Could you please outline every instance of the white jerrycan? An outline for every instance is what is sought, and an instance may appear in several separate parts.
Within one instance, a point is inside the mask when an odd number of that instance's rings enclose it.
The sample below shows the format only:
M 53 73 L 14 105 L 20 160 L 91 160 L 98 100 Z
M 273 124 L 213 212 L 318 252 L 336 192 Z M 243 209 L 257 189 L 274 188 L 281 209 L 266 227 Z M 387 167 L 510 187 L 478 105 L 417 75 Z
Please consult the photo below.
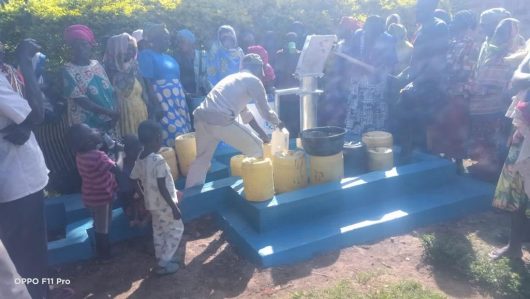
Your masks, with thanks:
M 278 152 L 282 153 L 288 151 L 289 149 L 289 131 L 285 128 L 284 127 L 281 131 L 278 127 L 273 131 L 271 141 L 271 156 L 273 156 Z

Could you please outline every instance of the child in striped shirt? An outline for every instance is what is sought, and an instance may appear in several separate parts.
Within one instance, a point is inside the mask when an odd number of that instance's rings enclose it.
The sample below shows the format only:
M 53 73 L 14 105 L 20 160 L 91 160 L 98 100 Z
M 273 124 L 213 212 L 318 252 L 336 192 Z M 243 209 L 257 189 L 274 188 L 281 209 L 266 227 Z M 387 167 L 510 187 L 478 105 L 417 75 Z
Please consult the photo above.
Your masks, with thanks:
M 109 231 L 111 222 L 112 202 L 115 198 L 117 190 L 117 185 L 115 174 L 117 170 L 116 163 L 109 158 L 105 152 L 99 150 L 103 141 L 100 133 L 84 124 L 76 124 L 69 129 L 68 138 L 72 148 L 76 154 L 76 161 L 78 170 L 82 180 L 82 199 L 84 204 L 90 211 L 92 215 L 95 234 L 97 257 L 103 261 L 108 261 L 110 258 L 110 250 Z

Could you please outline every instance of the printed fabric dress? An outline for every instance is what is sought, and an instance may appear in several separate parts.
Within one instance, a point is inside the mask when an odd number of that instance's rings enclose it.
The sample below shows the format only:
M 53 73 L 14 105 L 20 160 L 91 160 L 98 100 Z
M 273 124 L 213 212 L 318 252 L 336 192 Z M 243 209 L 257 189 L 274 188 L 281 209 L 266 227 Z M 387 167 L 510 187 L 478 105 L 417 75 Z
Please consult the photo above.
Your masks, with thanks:
M 511 144 L 510 149 L 497 185 L 493 202 L 493 206 L 499 209 L 511 212 L 516 212 L 524 209 L 527 217 L 530 217 L 530 203 L 529 205 L 530 185 L 530 108 L 529 101 L 520 97 L 516 97 L 509 109 L 506 116 L 513 119 L 513 124 L 516 130 Z
M 64 66 L 63 77 L 64 83 L 63 96 L 68 99 L 68 119 L 69 125 L 83 123 L 91 127 L 116 137 L 115 126 L 109 116 L 98 114 L 83 108 L 75 101 L 79 98 L 86 98 L 95 104 L 109 110 L 115 110 L 117 105 L 113 89 L 106 73 L 102 65 L 97 60 L 92 60 L 88 66 L 80 66 L 68 63 Z
M 160 122 L 163 129 L 163 138 L 165 146 L 173 147 L 177 136 L 191 132 L 191 124 L 189 110 L 186 101 L 184 91 L 180 82 L 180 73 L 179 66 L 175 59 L 166 54 L 160 53 L 150 49 L 140 51 L 138 59 L 141 75 L 152 83 L 155 92 L 163 110 L 163 116 Z
M 361 30 L 356 32 L 353 41 L 353 46 L 348 54 L 383 71 L 373 75 L 362 74 L 352 78 L 351 91 L 348 103 L 347 113 L 345 127 L 347 130 L 346 140 L 356 142 L 360 141 L 364 133 L 372 131 L 388 130 L 388 123 L 389 109 L 388 104 L 385 100 L 385 95 L 387 80 L 387 75 L 397 62 L 397 56 L 393 38 L 385 33 L 377 37 L 373 46 L 369 48 L 365 45 L 366 35 L 364 31 Z

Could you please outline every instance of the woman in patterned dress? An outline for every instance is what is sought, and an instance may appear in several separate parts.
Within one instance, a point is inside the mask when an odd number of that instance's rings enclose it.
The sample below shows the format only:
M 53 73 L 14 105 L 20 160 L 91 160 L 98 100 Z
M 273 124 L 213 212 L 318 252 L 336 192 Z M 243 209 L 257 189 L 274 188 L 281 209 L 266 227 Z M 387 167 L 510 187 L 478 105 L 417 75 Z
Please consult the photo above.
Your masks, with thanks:
M 446 157 L 456 159 L 457 165 L 460 172 L 464 171 L 463 160 L 467 154 L 467 143 L 469 128 L 469 108 L 470 84 L 478 57 L 479 49 L 477 44 L 474 40 L 474 36 L 478 21 L 476 15 L 471 11 L 466 10 L 455 13 L 454 20 L 451 24 L 450 29 L 453 37 L 450 46 L 447 57 L 448 84 L 447 93 L 447 101 L 439 113 L 434 122 L 428 129 L 428 145 L 431 152 L 438 154 L 445 154 Z
M 112 86 L 102 65 L 96 60 L 91 60 L 92 50 L 96 42 L 93 33 L 87 26 L 81 25 L 72 25 L 66 29 L 64 35 L 65 41 L 72 51 L 71 61 L 65 64 L 63 72 L 63 95 L 68 101 L 68 120 L 70 125 L 83 123 L 102 132 L 112 136 L 117 137 L 116 128 L 120 115 Z
M 211 85 L 214 86 L 226 76 L 239 72 L 240 62 L 244 54 L 242 49 L 238 45 L 237 37 L 234 29 L 228 25 L 223 25 L 218 30 L 218 40 L 212 46 L 208 54 L 207 70 L 208 74 L 208 79 Z
M 528 55 L 515 73 L 512 83 L 513 87 L 516 92 L 520 92 L 514 99 L 512 104 L 508 110 L 506 116 L 512 119 L 515 130 L 514 136 L 512 137 L 511 146 L 500 177 L 497 186 L 492 206 L 505 211 L 511 212 L 511 227 L 510 240 L 508 245 L 491 253 L 491 258 L 496 259 L 504 256 L 512 258 L 522 258 L 522 244 L 526 230 L 528 219 L 530 216 L 530 204 L 529 200 L 530 192 L 530 84 L 530 55 Z
M 119 101 L 121 114 L 120 121 L 121 136 L 137 134 L 138 127 L 141 122 L 147 120 L 148 116 L 147 106 L 144 100 L 144 89 L 141 83 L 143 81 L 138 75 L 138 67 L 136 59 L 137 49 L 136 41 L 133 37 L 126 33 L 122 33 L 111 37 L 107 42 L 106 52 L 103 61 L 108 75 L 115 90 Z
M 144 30 L 144 38 L 147 44 L 145 49 L 140 52 L 138 59 L 140 69 L 140 73 L 146 82 L 147 88 L 151 103 L 157 102 L 158 107 L 152 108 L 150 112 L 150 118 L 154 118 L 159 121 L 163 129 L 163 138 L 165 146 L 173 147 L 177 136 L 191 132 L 191 127 L 190 116 L 185 97 L 184 91 L 180 82 L 180 70 L 177 61 L 169 55 L 165 54 L 170 44 L 170 35 L 164 24 L 153 24 Z
M 364 133 L 371 131 L 384 130 L 388 130 L 388 105 L 384 98 L 387 80 L 387 76 L 391 73 L 397 62 L 397 58 L 394 38 L 385 32 L 385 21 L 379 16 L 369 16 L 362 30 L 358 30 L 353 37 L 352 46 L 346 54 L 358 59 L 374 68 L 373 72 L 362 69 L 355 70 L 347 113 L 346 121 L 347 137 L 348 141 L 353 141 L 358 142 Z

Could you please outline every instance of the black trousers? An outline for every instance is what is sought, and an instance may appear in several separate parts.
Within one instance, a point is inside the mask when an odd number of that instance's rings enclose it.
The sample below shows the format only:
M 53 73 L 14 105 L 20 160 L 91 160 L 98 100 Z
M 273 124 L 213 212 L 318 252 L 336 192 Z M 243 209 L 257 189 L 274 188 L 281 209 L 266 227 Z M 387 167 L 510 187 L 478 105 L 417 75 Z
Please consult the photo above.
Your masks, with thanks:
M 4 244 L 17 270 L 22 278 L 38 278 L 39 284 L 28 284 L 27 288 L 32 298 L 37 299 L 47 298 L 48 288 L 48 284 L 42 284 L 42 278 L 48 277 L 47 272 L 47 245 L 46 224 L 44 210 L 44 195 L 43 190 L 23 198 L 7 203 L 0 203 L 0 238 Z

